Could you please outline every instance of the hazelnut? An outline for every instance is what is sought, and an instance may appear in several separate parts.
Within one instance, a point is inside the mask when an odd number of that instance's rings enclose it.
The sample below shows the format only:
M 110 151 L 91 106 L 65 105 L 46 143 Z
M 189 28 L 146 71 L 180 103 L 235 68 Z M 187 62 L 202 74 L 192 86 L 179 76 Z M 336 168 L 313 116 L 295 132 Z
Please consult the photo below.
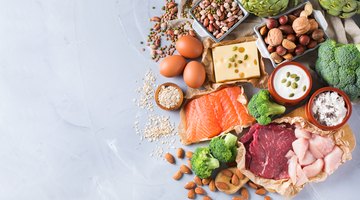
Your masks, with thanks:
M 287 52 L 287 50 L 282 46 L 278 46 L 276 49 L 276 53 L 281 56 L 285 55 Z
M 284 15 L 279 18 L 279 22 L 281 25 L 285 25 L 288 21 L 288 16 L 286 15 Z
M 288 15 L 288 20 L 291 25 L 295 19 L 296 19 L 298 18 L 294 15 Z
M 266 35 L 268 31 L 267 27 L 266 26 L 262 26 L 264 27 L 261 27 L 259 31 L 262 36 Z
M 300 55 L 304 53 L 305 49 L 305 47 L 301 45 L 297 45 L 297 47 L 295 49 L 295 53 L 296 55 Z
M 275 51 L 275 47 L 269 45 L 267 48 L 267 49 L 269 52 L 270 53 L 274 52 Z
M 309 20 L 305 17 L 298 17 L 300 18 L 295 19 L 292 25 L 293 30 L 298 34 L 303 34 L 307 33 L 310 29 L 310 27 Z
M 321 43 L 325 41 L 325 38 L 322 38 L 316 41 L 319 43 Z
M 290 53 L 286 54 L 282 57 L 286 60 L 288 60 L 288 61 L 293 59 L 293 55 Z
M 295 32 L 294 31 L 291 26 L 292 25 L 283 25 L 279 26 L 279 28 L 282 32 L 283 30 L 283 33 L 287 34 L 291 34 Z
M 277 64 L 282 62 L 283 60 L 284 59 L 275 52 L 274 52 L 270 54 L 270 56 L 273 60 L 276 64 L 277 62 Z
M 268 29 L 271 29 L 279 27 L 278 26 L 278 21 L 276 19 L 270 18 L 268 19 L 267 20 L 266 25 Z
M 299 38 L 299 42 L 300 44 L 305 46 L 309 44 L 310 40 L 310 37 L 307 35 L 301 35 Z
M 293 13 L 294 16 L 299 17 L 301 12 L 304 10 L 298 9 L 297 11 L 296 9 Z
M 320 29 L 317 29 L 313 31 L 312 36 L 311 34 L 312 39 L 317 40 L 319 40 L 324 37 L 324 31 Z
M 295 42 L 296 40 L 296 36 L 294 34 L 290 34 L 288 35 L 287 35 L 286 39 L 291 40 L 289 41 Z
M 294 53 L 295 52 L 295 48 L 294 49 L 290 49 L 289 48 L 288 53 Z
M 308 43 L 307 48 L 312 49 L 310 48 L 315 48 L 317 45 L 317 41 L 313 40 L 311 40 L 309 44 Z
M 313 32 L 314 30 L 318 29 L 318 25 L 319 26 L 315 19 L 309 19 L 310 27 L 310 28 L 309 32 Z
M 282 41 L 282 46 L 287 49 L 289 50 L 293 49 L 297 48 L 296 47 L 295 43 L 289 40 L 285 39 Z
M 272 28 L 274 29 L 269 30 L 267 38 L 268 38 L 268 44 L 272 46 L 276 46 L 280 45 L 283 39 L 283 35 L 280 29 L 276 28 Z

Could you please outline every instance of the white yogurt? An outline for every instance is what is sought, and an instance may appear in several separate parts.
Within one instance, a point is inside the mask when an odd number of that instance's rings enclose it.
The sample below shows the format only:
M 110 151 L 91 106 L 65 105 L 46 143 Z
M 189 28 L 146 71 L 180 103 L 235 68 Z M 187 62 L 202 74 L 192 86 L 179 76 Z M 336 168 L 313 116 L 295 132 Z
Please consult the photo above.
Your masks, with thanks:
M 298 99 L 304 95 L 307 91 L 309 88 L 310 82 L 309 78 L 306 73 L 303 69 L 295 65 L 289 64 L 279 69 L 274 76 L 273 83 L 274 88 L 278 95 L 285 99 L 293 100 Z M 288 78 L 287 74 L 289 73 L 292 74 L 296 74 L 299 78 L 298 82 L 293 78 L 289 76 Z M 296 89 L 291 86 L 291 84 L 288 88 L 287 86 L 288 81 L 292 84 L 295 82 L 297 84 L 297 88 Z M 282 81 L 287 80 L 284 82 Z

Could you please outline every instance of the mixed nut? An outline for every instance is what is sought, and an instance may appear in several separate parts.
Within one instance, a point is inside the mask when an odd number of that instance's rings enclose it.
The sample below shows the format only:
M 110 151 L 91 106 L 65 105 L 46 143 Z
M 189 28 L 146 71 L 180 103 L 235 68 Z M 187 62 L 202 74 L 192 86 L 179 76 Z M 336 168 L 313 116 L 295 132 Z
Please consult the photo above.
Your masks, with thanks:
M 238 4 L 235 0 L 203 0 L 194 8 L 193 13 L 195 17 L 202 25 L 205 28 L 217 39 L 221 38 L 224 34 L 242 18 L 244 18 L 243 13 Z
M 293 57 L 303 54 L 307 49 L 311 49 L 316 47 L 317 45 L 325 40 L 325 34 L 323 30 L 319 28 L 319 24 L 312 16 L 313 9 L 311 3 L 306 3 L 304 9 L 299 9 L 287 15 L 283 15 L 277 19 L 273 18 L 268 19 L 265 26 L 261 27 L 259 31 L 264 40 L 267 45 L 267 50 L 269 51 L 270 55 L 274 62 L 278 64 L 286 60 L 288 61 L 293 59 Z

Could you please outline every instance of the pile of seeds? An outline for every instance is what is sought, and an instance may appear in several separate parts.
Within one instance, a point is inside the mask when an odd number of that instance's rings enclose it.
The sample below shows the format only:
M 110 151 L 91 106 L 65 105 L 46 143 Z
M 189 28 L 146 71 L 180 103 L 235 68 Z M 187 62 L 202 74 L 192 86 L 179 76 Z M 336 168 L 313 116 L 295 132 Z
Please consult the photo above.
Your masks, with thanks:
M 169 25 L 169 21 L 177 19 L 178 7 L 177 3 L 174 2 L 174 0 L 167 0 L 165 6 L 161 7 L 164 12 L 161 16 L 155 16 L 149 19 L 152 22 L 154 22 L 153 26 L 150 30 L 147 40 L 147 46 L 149 46 L 151 50 L 151 55 L 153 60 L 157 62 L 160 58 L 164 58 L 168 55 L 173 55 L 175 48 L 175 43 L 180 36 L 189 34 L 196 37 L 195 31 L 191 27 L 191 22 L 186 22 L 182 23 L 175 27 Z M 164 38 L 168 41 L 168 44 L 163 44 L 165 43 Z
M 137 102 L 137 106 L 143 109 L 145 109 L 149 111 L 153 111 L 154 109 L 153 99 L 155 83 L 156 82 L 156 78 L 154 74 L 150 69 L 145 75 L 145 76 L 143 79 L 143 84 L 136 90 L 139 95 L 140 95 L 140 99 Z M 133 100 L 136 102 L 136 99 Z
M 181 95 L 179 91 L 176 87 L 172 86 L 162 86 L 159 92 L 158 99 L 160 104 L 164 107 L 170 109 L 176 107 L 179 103 L 181 99 Z

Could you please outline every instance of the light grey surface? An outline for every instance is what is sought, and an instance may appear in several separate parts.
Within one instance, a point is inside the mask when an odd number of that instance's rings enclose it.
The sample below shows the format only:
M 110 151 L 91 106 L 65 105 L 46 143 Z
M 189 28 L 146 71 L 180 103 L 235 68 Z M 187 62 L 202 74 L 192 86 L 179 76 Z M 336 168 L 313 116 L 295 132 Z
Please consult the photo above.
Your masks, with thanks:
M 170 178 L 177 168 L 169 165 L 163 161 L 149 156 L 156 145 L 145 141 L 141 142 L 132 127 L 137 115 L 146 116 L 146 112 L 134 105 L 133 99 L 139 97 L 135 91 L 146 71 L 151 68 L 157 74 L 157 65 L 150 60 L 147 52 L 141 53 L 139 40 L 144 40 L 149 23 L 147 19 L 157 11 L 149 9 L 154 4 L 163 1 L 117 0 L 14 0 L 8 1 L 2 0 L 0 10 L 0 161 L 0 199 L 13 200 L 123 200 L 128 199 L 141 200 L 145 199 L 152 200 L 185 199 L 186 193 L 182 185 L 191 178 L 187 176 L 177 183 Z M 358 199 L 357 190 L 360 177 L 360 151 L 358 147 L 353 154 L 354 159 L 344 165 L 323 183 L 309 185 L 295 199 Z M 360 109 L 357 105 L 350 122 L 357 136 L 359 132 Z M 177 112 L 169 113 L 156 109 L 155 113 L 170 116 L 172 121 L 177 123 L 179 119 Z M 166 81 L 174 81 L 184 86 L 180 78 L 166 79 L 158 76 L 157 84 Z M 215 199 L 231 199 L 219 192 L 210 195 Z M 256 196 L 251 190 L 252 199 L 262 199 Z M 194 149 L 194 145 L 185 149 Z M 181 145 L 176 141 L 176 148 Z M 252 87 L 246 86 L 248 90 Z

